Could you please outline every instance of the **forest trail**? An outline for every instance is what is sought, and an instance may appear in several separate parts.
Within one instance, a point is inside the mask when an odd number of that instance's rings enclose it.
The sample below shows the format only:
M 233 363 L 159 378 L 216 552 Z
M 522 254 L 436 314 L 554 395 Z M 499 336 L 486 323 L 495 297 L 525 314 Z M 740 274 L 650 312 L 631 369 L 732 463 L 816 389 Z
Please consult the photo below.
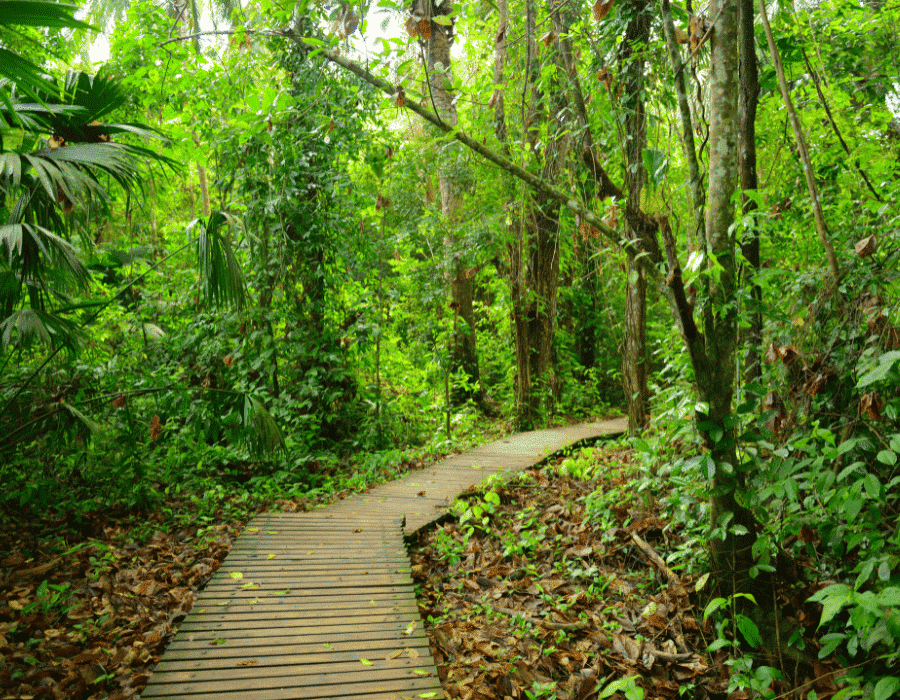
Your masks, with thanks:
M 443 698 L 443 694 L 418 610 L 404 538 L 441 517 L 459 494 L 494 474 L 524 470 L 562 449 L 582 441 L 624 432 L 627 422 L 620 419 L 517 434 L 492 442 L 310 513 L 264 513 L 248 523 L 215 576 L 208 582 L 149 680 L 141 698 L 253 700 Z

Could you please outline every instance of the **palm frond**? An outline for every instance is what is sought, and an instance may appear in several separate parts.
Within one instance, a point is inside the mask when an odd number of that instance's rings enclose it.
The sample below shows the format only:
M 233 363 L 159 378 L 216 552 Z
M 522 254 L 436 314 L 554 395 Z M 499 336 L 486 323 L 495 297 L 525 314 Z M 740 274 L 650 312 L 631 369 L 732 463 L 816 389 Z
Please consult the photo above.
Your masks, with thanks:
M 60 345 L 67 349 L 70 353 L 74 354 L 80 334 L 77 328 L 72 322 L 37 309 L 26 308 L 15 311 L 0 323 L 0 344 L 4 348 L 8 347 L 15 341 L 18 346 L 28 347 L 37 339 L 55 347 Z
M 21 280 L 39 279 L 49 262 L 63 275 L 70 284 L 80 288 L 85 288 L 89 285 L 91 278 L 88 270 L 75 250 L 69 243 L 46 228 L 32 224 L 22 223 L 0 225 L 0 251 L 6 252 L 7 261 L 11 268 L 18 271 Z
M 242 414 L 242 419 L 245 430 L 247 446 L 256 457 L 279 450 L 286 450 L 286 444 L 282 434 L 276 422 L 260 400 L 246 394 Z
M 197 219 L 189 225 L 189 229 L 198 228 L 197 246 L 201 289 L 206 302 L 212 304 L 232 304 L 240 309 L 246 304 L 246 284 L 240 264 L 235 255 L 229 239 L 223 233 L 224 228 L 233 221 L 232 217 L 220 211 L 212 211 L 207 222 Z

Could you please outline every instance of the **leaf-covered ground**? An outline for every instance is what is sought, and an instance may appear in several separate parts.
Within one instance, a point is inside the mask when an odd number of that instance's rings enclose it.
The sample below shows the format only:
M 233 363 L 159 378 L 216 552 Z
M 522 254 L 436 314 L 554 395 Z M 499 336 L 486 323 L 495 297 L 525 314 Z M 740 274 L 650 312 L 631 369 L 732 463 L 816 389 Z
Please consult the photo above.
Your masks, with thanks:
M 704 621 L 704 607 L 708 598 L 700 579 L 675 571 L 653 555 L 696 560 L 701 554 L 682 529 L 658 517 L 663 510 L 653 498 L 639 493 L 628 450 L 605 450 L 592 455 L 593 468 L 586 475 L 577 460 L 557 460 L 547 467 L 532 469 L 505 483 L 466 495 L 467 509 L 452 521 L 422 534 L 413 550 L 414 573 L 420 588 L 420 603 L 443 685 L 448 697 L 476 700 L 515 698 L 557 698 L 561 700 L 586 700 L 601 697 L 605 688 L 615 698 L 724 698 L 739 700 L 752 696 L 730 681 L 733 674 L 724 650 L 710 655 L 706 649 L 718 636 L 711 619 Z M 767 689 L 784 697 L 804 697 L 813 689 L 824 699 L 835 693 L 833 670 L 821 665 L 790 683 L 767 684 Z M 801 609 L 794 616 L 810 615 Z
M 705 594 L 685 572 L 674 582 L 648 558 L 654 551 L 681 563 L 702 553 L 685 530 L 661 519 L 659 502 L 638 490 L 628 450 L 608 449 L 529 471 L 509 482 L 466 495 L 457 518 L 423 533 L 411 553 L 433 651 L 448 696 L 468 699 L 547 698 L 586 700 L 598 697 L 598 688 L 633 677 L 649 698 L 689 697 L 742 699 L 749 696 L 729 687 L 730 668 L 724 650 L 710 656 L 705 651 L 718 633 L 703 617 Z M 306 510 L 318 501 L 292 500 L 238 508 L 221 507 L 204 518 L 203 527 L 172 518 L 171 504 L 150 514 L 101 513 L 64 517 L 0 513 L 0 699 L 121 700 L 137 697 L 199 590 L 217 570 L 247 519 L 260 509 Z M 825 699 L 836 691 L 830 681 L 836 669 L 823 666 L 792 684 Z M 387 479 L 423 464 L 413 460 L 385 471 L 378 479 Z M 618 697 L 635 698 L 624 681 Z M 808 592 L 793 595 L 803 601 Z
M 272 502 L 226 490 L 210 512 L 194 519 L 183 515 L 191 504 L 168 502 L 152 513 L 96 511 L 78 515 L 58 515 L 0 511 L 0 699 L 123 700 L 138 696 L 201 588 L 218 569 L 247 520 L 260 510 L 306 510 L 320 503 L 341 498 L 360 486 L 358 472 L 344 478 L 353 488 L 315 498 Z M 414 458 L 367 475 L 367 481 L 385 481 L 425 465 Z

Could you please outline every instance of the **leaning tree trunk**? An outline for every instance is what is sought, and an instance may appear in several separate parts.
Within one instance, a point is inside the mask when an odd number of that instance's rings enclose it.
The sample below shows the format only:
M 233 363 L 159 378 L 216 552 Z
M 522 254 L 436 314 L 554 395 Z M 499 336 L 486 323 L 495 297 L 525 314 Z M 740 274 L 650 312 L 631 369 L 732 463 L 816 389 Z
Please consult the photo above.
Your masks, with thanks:
M 468 273 L 472 267 L 464 254 L 460 251 L 456 234 L 461 225 L 462 193 L 453 173 L 460 157 L 459 144 L 451 143 L 443 147 L 439 169 L 442 215 L 447 234 L 444 240 L 447 259 L 446 275 L 450 284 L 451 308 L 456 315 L 455 334 L 451 344 L 451 370 L 462 369 L 466 377 L 466 389 L 455 393 L 454 400 L 458 402 L 468 399 L 482 400 L 477 352 L 473 301 L 474 297 L 474 276 Z M 452 93 L 452 61 L 450 47 L 453 26 L 434 22 L 433 17 L 440 15 L 449 20 L 452 13 L 452 5 L 450 1 L 436 3 L 432 0 L 417 0 L 413 16 L 423 48 L 431 99 L 439 117 L 444 123 L 453 127 L 458 126 L 458 116 Z

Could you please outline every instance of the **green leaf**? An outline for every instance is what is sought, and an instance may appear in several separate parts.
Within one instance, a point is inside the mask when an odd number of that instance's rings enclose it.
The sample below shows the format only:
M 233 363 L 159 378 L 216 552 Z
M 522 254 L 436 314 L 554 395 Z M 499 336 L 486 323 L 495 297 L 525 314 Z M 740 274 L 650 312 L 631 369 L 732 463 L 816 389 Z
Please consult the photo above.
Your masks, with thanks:
M 885 607 L 900 607 L 900 587 L 893 587 L 888 587 L 879 592 L 877 599 L 878 605 Z
M 824 624 L 834 618 L 837 613 L 846 605 L 849 604 L 852 594 L 850 587 L 845 584 L 833 584 L 818 592 L 808 600 L 815 602 L 822 602 L 823 608 L 819 628 Z
M 637 675 L 627 677 L 618 679 L 605 686 L 598 696 L 600 699 L 607 698 L 618 692 L 624 692 L 636 686 Z
M 431 18 L 435 23 L 444 26 L 453 26 L 454 20 L 450 16 L 444 15 L 436 15 Z
M 895 452 L 890 450 L 882 450 L 877 454 L 876 459 L 883 464 L 890 466 L 893 466 L 897 464 L 897 456 Z
M 736 625 L 741 633 L 752 648 L 756 648 L 759 644 L 761 640 L 761 636 L 758 628 L 754 621 L 748 617 L 742 614 L 736 614 L 735 619 Z
M 720 598 L 715 598 L 710 601 L 705 608 L 703 617 L 704 621 L 712 614 L 721 608 L 728 604 L 728 600 L 725 598 L 718 597 Z
M 865 374 L 857 383 L 857 388 L 863 388 L 884 379 L 893 367 L 896 362 L 900 359 L 900 351 L 894 351 L 885 353 L 879 357 L 878 365 Z
M 205 300 L 212 305 L 225 304 L 234 306 L 239 309 L 244 307 L 247 300 L 246 285 L 241 266 L 234 254 L 230 240 L 222 234 L 226 226 L 236 221 L 233 217 L 217 210 L 212 212 L 206 222 L 197 219 L 188 226 L 188 231 L 198 227 L 197 246 L 201 289 Z
M 716 471 L 716 466 L 714 461 L 709 454 L 705 454 L 701 460 L 700 466 L 701 472 L 706 478 L 711 480 L 714 478 Z
M 886 677 L 881 678 L 875 686 L 873 697 L 874 700 L 887 700 L 892 697 L 896 697 L 900 687 L 900 677 L 894 676 Z

